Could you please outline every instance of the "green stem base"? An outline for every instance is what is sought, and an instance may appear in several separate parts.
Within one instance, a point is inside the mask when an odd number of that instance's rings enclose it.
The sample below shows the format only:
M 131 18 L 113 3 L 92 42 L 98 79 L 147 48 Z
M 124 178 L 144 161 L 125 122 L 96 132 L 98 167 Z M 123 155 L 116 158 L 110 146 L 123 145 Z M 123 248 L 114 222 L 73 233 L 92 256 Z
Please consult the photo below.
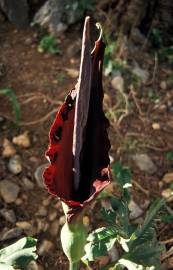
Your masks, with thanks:
M 77 262 L 72 263 L 74 262 L 70 262 L 69 269 L 70 270 L 78 270 L 79 263 Z

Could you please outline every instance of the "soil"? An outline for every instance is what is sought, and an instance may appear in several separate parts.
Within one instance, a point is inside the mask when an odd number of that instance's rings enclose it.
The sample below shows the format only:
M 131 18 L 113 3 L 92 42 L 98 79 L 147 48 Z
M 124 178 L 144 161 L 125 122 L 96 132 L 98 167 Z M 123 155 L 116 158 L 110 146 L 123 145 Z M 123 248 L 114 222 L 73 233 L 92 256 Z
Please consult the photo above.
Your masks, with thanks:
M 73 34 L 69 33 L 59 38 L 60 55 L 53 55 L 49 53 L 39 53 L 38 48 L 38 40 L 36 29 L 32 28 L 24 30 L 18 30 L 6 22 L 0 27 L 0 63 L 3 68 L 0 77 L 0 89 L 7 88 L 13 89 L 21 105 L 22 119 L 17 129 L 12 122 L 15 118 L 12 112 L 12 108 L 8 98 L 1 95 L 0 115 L 1 119 L 0 128 L 1 135 L 0 140 L 2 151 L 2 143 L 5 137 L 12 141 L 13 137 L 28 130 L 31 141 L 31 146 L 25 150 L 16 145 L 17 153 L 21 156 L 23 169 L 19 175 L 14 176 L 7 169 L 8 159 L 1 157 L 0 162 L 0 180 L 7 179 L 18 184 L 21 190 L 16 203 L 6 204 L 0 197 L 0 208 L 13 209 L 15 213 L 17 221 L 25 221 L 32 222 L 37 230 L 32 235 L 38 239 L 38 249 L 45 239 L 52 242 L 52 247 L 38 257 L 38 263 L 43 270 L 68 269 L 68 263 L 61 249 L 60 239 L 51 234 L 51 222 L 49 216 L 55 209 L 57 213 L 56 220 L 62 217 L 63 213 L 58 199 L 52 197 L 42 188 L 38 187 L 34 177 L 34 173 L 38 166 L 46 162 L 44 154 L 48 144 L 48 132 L 55 115 L 55 111 L 76 82 L 76 72 L 79 68 L 80 58 L 80 49 L 74 52 L 69 53 L 69 47 L 79 39 L 79 32 L 75 30 Z M 109 132 L 112 146 L 111 155 L 115 162 L 120 160 L 123 164 L 130 167 L 133 174 L 133 187 L 132 192 L 134 201 L 141 205 L 161 195 L 162 191 L 170 186 L 162 181 L 163 176 L 173 170 L 173 161 L 165 159 L 165 154 L 173 149 L 173 83 L 170 79 L 172 72 L 170 67 L 165 63 L 157 65 L 154 58 L 144 52 L 136 57 L 136 61 L 149 71 L 149 80 L 133 91 L 128 90 L 126 94 L 133 109 L 120 119 L 116 114 L 110 117 L 111 128 Z M 149 174 L 140 170 L 132 159 L 132 156 L 137 153 L 146 153 L 153 161 L 158 170 L 153 174 Z M 111 112 L 118 101 L 109 77 L 105 77 L 105 110 Z M 163 241 L 173 237 L 172 231 L 173 225 L 158 222 L 157 231 L 159 239 Z M 99 216 L 92 217 L 93 208 L 88 211 L 90 223 L 90 229 L 98 226 Z M 2 218 L 0 225 L 0 231 L 15 227 L 15 224 L 11 224 Z M 28 191 L 23 184 L 24 176 L 34 183 L 34 189 Z M 159 97 L 159 106 L 147 93 L 153 90 Z M 41 206 L 46 208 L 47 214 L 40 217 L 38 213 Z M 0 246 L 4 246 L 15 241 L 13 240 L 0 241 Z M 42 229 L 38 230 L 38 219 L 44 225 Z M 159 123 L 159 129 L 153 129 L 153 123 Z M 171 209 L 172 203 L 168 201 L 167 206 Z M 171 248 L 171 243 L 167 243 L 166 249 Z M 100 208 L 96 202 L 95 209 Z M 162 86 L 166 83 L 166 88 Z M 119 121 L 118 126 L 117 117 Z

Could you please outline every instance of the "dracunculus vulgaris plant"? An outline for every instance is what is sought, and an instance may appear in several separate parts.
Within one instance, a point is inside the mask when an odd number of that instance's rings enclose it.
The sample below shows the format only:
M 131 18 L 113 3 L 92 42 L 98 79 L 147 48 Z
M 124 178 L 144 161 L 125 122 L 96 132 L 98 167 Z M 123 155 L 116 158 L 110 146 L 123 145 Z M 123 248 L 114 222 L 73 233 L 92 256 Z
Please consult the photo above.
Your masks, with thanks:
M 45 184 L 49 192 L 53 195 L 59 197 L 62 202 L 64 211 L 66 216 L 66 222 L 61 231 L 61 239 L 63 250 L 69 260 L 71 270 L 78 269 L 78 264 L 81 258 L 84 254 L 84 248 L 86 241 L 86 234 L 83 222 L 83 215 L 85 207 L 91 203 L 95 198 L 110 182 L 109 157 L 108 153 L 110 145 L 107 133 L 107 129 L 110 124 L 104 114 L 102 105 L 103 101 L 102 70 L 105 45 L 102 39 L 102 32 L 99 38 L 95 43 L 93 50 L 91 50 L 90 39 L 90 18 L 86 17 L 84 24 L 81 57 L 81 62 L 79 76 L 77 83 L 67 96 L 63 104 L 58 112 L 50 130 L 49 137 L 49 146 L 46 155 L 50 162 L 49 167 L 45 169 L 44 176 Z

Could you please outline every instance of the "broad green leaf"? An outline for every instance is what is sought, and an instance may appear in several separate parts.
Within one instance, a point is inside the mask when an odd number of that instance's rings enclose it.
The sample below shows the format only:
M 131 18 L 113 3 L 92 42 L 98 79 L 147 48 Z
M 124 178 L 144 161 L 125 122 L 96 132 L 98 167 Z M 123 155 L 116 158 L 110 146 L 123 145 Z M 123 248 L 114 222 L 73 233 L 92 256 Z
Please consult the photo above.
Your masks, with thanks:
M 101 211 L 104 221 L 108 224 L 113 226 L 115 225 L 116 217 L 116 212 L 112 209 L 113 210 L 109 209 L 102 208 Z
M 3 270 L 13 270 L 15 269 L 11 266 L 3 263 L 0 263 L 0 269 Z
M 106 239 L 111 237 L 115 238 L 113 237 L 116 237 L 117 233 L 114 227 L 111 227 L 107 228 L 103 227 L 98 229 L 97 229 L 91 233 L 89 235 L 87 239 L 87 241 L 91 241 L 89 242 L 94 241 L 92 242 L 100 241 L 104 239 Z
M 159 198 L 155 200 L 155 201 L 151 206 L 147 213 L 144 221 L 142 225 L 138 227 L 135 233 L 137 238 L 133 243 L 136 244 L 140 238 L 143 238 L 148 231 L 151 230 L 151 227 L 153 223 L 153 221 L 155 217 L 160 209 L 164 204 L 165 203 L 164 199 Z
M 110 238 L 106 239 L 96 242 L 90 242 L 86 244 L 85 249 L 85 253 L 86 253 L 83 259 L 86 260 L 90 261 L 94 261 L 97 257 L 106 255 L 108 251 L 112 248 L 116 240 L 116 236 L 115 238 Z
M 89 235 L 87 239 L 90 242 L 85 245 L 85 251 L 86 253 L 83 259 L 83 260 L 90 261 L 94 261 L 94 259 L 100 256 L 106 255 L 109 249 L 110 250 L 114 244 L 115 243 L 117 234 L 115 228 L 111 227 L 107 228 L 103 227 L 96 230 Z
M 155 267 L 153 266 L 146 267 L 135 263 L 129 260 L 125 259 L 120 259 L 113 269 L 114 270 L 118 270 L 118 265 L 122 265 L 128 269 L 131 270 L 155 270 Z
M 35 254 L 36 248 L 36 239 L 34 239 L 30 237 L 24 237 L 15 243 L 5 248 L 0 250 L 0 263 L 4 263 L 4 264 L 13 266 L 21 268 L 21 267 L 25 267 L 31 260 L 36 259 L 37 255 Z
M 21 114 L 20 105 L 15 94 L 13 90 L 8 88 L 4 88 L 6 89 L 0 89 L 0 94 L 6 95 L 11 101 L 13 106 L 14 114 L 15 112 L 16 123 L 18 124 L 21 118 Z

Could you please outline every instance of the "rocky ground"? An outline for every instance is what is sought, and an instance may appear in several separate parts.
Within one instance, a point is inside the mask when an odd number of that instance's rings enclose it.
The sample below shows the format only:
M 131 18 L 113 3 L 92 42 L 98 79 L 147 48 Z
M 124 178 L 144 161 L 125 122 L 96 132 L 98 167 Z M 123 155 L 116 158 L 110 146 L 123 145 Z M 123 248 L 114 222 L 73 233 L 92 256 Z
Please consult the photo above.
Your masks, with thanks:
M 20 126 L 16 128 L 13 122 L 14 118 L 11 105 L 7 97 L 1 95 L 0 120 L 0 145 L 1 149 L 0 170 L 0 247 L 4 247 L 25 235 L 33 236 L 38 239 L 38 261 L 29 265 L 27 270 L 58 269 L 67 269 L 67 262 L 62 252 L 59 237 L 60 228 L 64 223 L 64 217 L 60 202 L 48 195 L 43 186 L 41 174 L 47 162 L 44 155 L 48 142 L 48 131 L 56 111 L 67 93 L 75 84 L 78 73 L 80 57 L 81 36 L 75 28 L 72 33 L 68 32 L 59 39 L 60 55 L 53 55 L 49 53 L 40 53 L 38 49 L 38 34 L 36 29 L 17 30 L 5 22 L 0 29 L 0 44 L 1 48 L 0 61 L 0 89 L 7 88 L 13 89 L 20 103 L 22 115 Z M 143 216 L 152 198 L 162 196 L 167 199 L 167 211 L 166 215 L 173 216 L 172 203 L 173 163 L 173 81 L 171 67 L 165 63 L 159 64 L 155 58 L 144 51 L 141 53 L 139 47 L 138 54 L 131 56 L 127 55 L 128 64 L 110 76 L 104 78 L 105 97 L 104 102 L 105 110 L 111 124 L 110 135 L 112 146 L 110 155 L 112 162 L 120 160 L 125 165 L 129 166 L 133 174 L 132 209 L 137 215 L 136 217 Z M 158 238 L 165 243 L 169 252 L 173 242 L 172 223 L 158 221 Z M 97 202 L 86 214 L 84 221 L 89 230 L 98 225 L 99 215 L 92 216 L 93 207 L 100 208 Z M 172 253 L 170 251 L 165 261 L 168 267 L 173 267 Z M 99 261 L 100 266 L 106 264 L 111 258 L 105 257 Z M 129 69 L 133 71 L 134 76 L 129 73 Z

